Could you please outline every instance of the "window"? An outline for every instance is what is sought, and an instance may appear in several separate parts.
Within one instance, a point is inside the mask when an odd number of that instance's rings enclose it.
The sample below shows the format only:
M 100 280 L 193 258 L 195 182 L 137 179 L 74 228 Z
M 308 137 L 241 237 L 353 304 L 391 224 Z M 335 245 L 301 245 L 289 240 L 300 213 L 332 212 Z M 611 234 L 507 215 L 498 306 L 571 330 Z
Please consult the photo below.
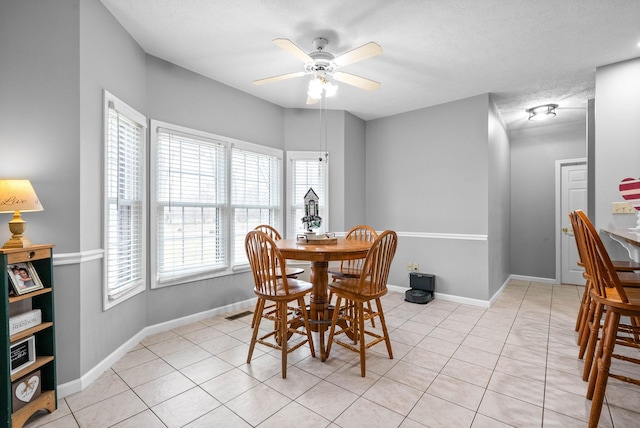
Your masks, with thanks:
M 208 278 L 232 272 L 234 268 L 248 265 L 244 251 L 244 239 L 246 232 L 263 222 L 278 225 L 280 215 L 281 151 L 267 148 L 174 125 L 152 121 L 152 151 L 151 178 L 154 185 L 152 192 L 152 256 L 151 270 L 154 274 L 152 288 Z
M 311 187 L 319 198 L 319 214 L 322 219 L 322 225 L 318 230 L 329 230 L 328 205 L 328 155 L 322 162 L 318 159 L 324 155 L 317 152 L 287 152 L 288 167 L 287 171 L 288 211 L 287 226 L 288 224 L 288 237 L 295 237 L 296 234 L 304 230 L 301 220 L 304 215 L 304 196 Z
M 105 310 L 125 299 L 146 290 L 146 236 L 145 165 L 146 118 L 105 90 L 104 95 L 105 127 L 105 207 L 104 244 L 105 248 L 104 267 L 105 278 L 104 282 L 103 305 Z
M 254 151 L 259 147 L 253 147 L 254 152 L 235 145 L 232 149 L 231 188 L 232 198 L 233 238 L 232 242 L 233 246 L 234 266 L 248 265 L 244 244 L 246 234 L 260 224 L 268 224 L 279 230 L 281 229 L 281 207 L 282 201 L 281 194 L 282 160 L 280 152 L 270 154 L 263 149 L 262 153 Z

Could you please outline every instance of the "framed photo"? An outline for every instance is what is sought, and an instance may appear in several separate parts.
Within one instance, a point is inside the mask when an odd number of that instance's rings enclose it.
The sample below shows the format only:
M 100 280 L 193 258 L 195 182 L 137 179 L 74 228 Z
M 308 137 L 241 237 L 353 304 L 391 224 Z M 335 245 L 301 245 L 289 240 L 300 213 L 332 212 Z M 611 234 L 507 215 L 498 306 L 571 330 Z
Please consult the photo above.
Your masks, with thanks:
M 16 295 L 22 295 L 43 288 L 43 284 L 38 276 L 36 271 L 31 262 L 23 262 L 19 263 L 13 263 L 7 266 L 7 268 L 11 284 Z

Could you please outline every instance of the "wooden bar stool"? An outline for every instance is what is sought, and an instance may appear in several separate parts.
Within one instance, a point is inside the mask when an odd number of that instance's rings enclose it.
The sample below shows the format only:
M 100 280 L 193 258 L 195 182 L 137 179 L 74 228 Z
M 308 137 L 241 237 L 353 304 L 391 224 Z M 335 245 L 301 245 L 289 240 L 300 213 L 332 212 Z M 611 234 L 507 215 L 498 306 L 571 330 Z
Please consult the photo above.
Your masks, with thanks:
M 365 258 L 360 259 L 342 260 L 340 263 L 339 269 L 328 270 L 328 274 L 332 276 L 332 281 L 344 279 L 356 279 L 360 277 Z M 378 237 L 377 232 L 369 226 L 365 225 L 359 225 L 350 229 L 345 236 L 345 239 L 350 239 L 369 242 L 374 242 Z M 373 312 L 370 300 L 367 304 L 367 309 L 369 312 Z M 375 321 L 373 317 L 369 320 L 371 320 L 372 327 L 375 327 Z M 333 295 L 330 289 L 329 301 L 331 302 Z
M 263 224 L 256 227 L 254 230 L 260 231 L 264 233 L 274 241 L 282 239 L 281 235 L 276 228 L 267 224 Z M 305 271 L 301 268 L 295 268 L 285 267 L 285 276 L 288 278 L 295 279 Z M 251 328 L 253 328 L 255 324 L 256 320 L 259 315 L 255 311 L 252 319 Z M 275 275 L 280 275 L 279 270 Z M 268 307 L 272 308 L 276 306 L 272 305 Z
M 579 215 L 577 210 L 569 214 L 573 229 L 581 265 L 585 267 L 584 277 L 586 281 L 585 289 L 579 311 L 576 324 L 577 325 L 579 350 L 578 358 L 583 359 L 589 345 L 590 334 L 593 321 L 596 314 L 596 307 L 591 297 L 591 292 L 593 285 L 593 281 L 590 273 L 585 264 L 584 229 L 582 222 L 586 222 L 593 227 L 587 216 L 581 211 L 584 220 Z M 635 262 L 625 261 L 612 261 L 613 268 L 616 272 L 622 286 L 627 287 L 640 287 L 640 273 L 629 271 L 640 264 Z M 591 365 L 591 357 L 588 357 L 583 370 L 583 380 L 587 381 Z M 595 342 L 591 347 L 595 349 Z
M 329 284 L 330 289 L 337 297 L 336 305 L 333 314 L 326 353 L 329 357 L 332 344 L 335 343 L 360 354 L 361 377 L 365 377 L 366 371 L 366 361 L 365 350 L 380 342 L 385 341 L 389 358 L 394 358 L 380 298 L 387 293 L 387 282 L 389 271 L 397 246 L 397 234 L 392 231 L 384 231 L 373 243 L 362 266 L 362 272 L 359 278 L 346 278 Z M 383 335 L 365 329 L 365 322 L 375 317 L 379 317 Z M 376 312 L 365 311 L 364 304 L 373 300 L 376 304 Z M 340 339 L 341 333 L 356 340 L 347 342 Z M 364 340 L 366 336 L 373 337 L 368 343 Z M 354 341 L 359 344 L 358 348 L 353 345 Z M 341 330 L 336 330 L 339 325 Z
M 287 355 L 307 343 L 314 358 L 315 354 L 308 314 L 304 300 L 304 296 L 310 293 L 313 287 L 309 282 L 288 278 L 284 274 L 286 262 L 272 239 L 262 232 L 253 230 L 247 234 L 245 240 L 245 247 L 254 277 L 255 286 L 254 291 L 258 298 L 255 311 L 255 321 L 246 364 L 250 363 L 256 342 L 281 351 L 282 367 L 282 377 L 286 379 L 287 363 Z M 273 330 L 258 337 L 261 319 L 265 318 L 274 322 Z M 306 338 L 289 347 L 289 337 L 295 334 Z M 266 302 L 272 302 L 274 309 L 265 308 Z M 298 302 L 294 308 L 289 307 L 290 302 Z M 267 340 L 272 337 L 274 341 Z
M 578 210 L 576 214 L 582 236 L 586 267 L 592 280 L 591 296 L 596 309 L 592 325 L 590 343 L 589 347 L 595 346 L 600 327 L 600 319 L 606 306 L 606 313 L 602 337 L 593 356 L 593 361 L 589 375 L 589 382 L 586 397 L 592 400 L 589 423 L 589 428 L 597 428 L 605 396 L 606 385 L 609 377 L 640 386 L 640 380 L 610 372 L 612 358 L 634 363 L 640 365 L 640 359 L 614 353 L 615 346 L 626 346 L 640 349 L 638 320 L 640 320 L 640 288 L 623 287 L 606 250 L 596 230 L 583 212 Z M 631 325 L 624 325 L 620 323 L 621 316 L 628 316 L 631 321 Z

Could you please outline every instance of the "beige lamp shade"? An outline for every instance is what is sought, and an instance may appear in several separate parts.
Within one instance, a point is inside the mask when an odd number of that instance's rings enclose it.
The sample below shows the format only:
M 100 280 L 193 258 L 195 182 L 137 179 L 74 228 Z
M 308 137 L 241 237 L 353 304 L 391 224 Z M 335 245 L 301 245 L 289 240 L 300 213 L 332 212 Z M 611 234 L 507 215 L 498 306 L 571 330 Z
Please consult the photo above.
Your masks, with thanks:
M 26 229 L 26 222 L 22 220 L 20 212 L 42 211 L 43 208 L 29 180 L 23 179 L 0 179 L 0 213 L 14 212 L 13 218 L 9 223 L 9 228 L 12 234 L 11 239 L 4 244 L 3 248 L 22 248 L 31 246 L 30 240 L 23 235 Z

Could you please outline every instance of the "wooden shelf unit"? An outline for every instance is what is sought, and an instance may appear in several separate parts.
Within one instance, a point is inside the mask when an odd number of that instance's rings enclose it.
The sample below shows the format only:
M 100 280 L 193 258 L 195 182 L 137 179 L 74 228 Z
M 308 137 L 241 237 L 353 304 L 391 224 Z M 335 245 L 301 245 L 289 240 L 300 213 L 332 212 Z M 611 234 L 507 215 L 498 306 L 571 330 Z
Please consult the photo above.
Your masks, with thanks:
M 3 337 L 0 343 L 0 391 L 2 405 L 0 427 L 21 428 L 33 414 L 42 409 L 52 412 L 57 409 L 57 385 L 55 361 L 55 337 L 53 272 L 52 253 L 53 245 L 34 245 L 28 248 L 12 249 L 0 249 L 0 267 L 5 271 L 0 273 L 0 315 L 4 326 Z M 18 296 L 8 296 L 11 286 L 7 266 L 12 264 L 31 262 L 45 288 Z M 32 309 L 40 309 L 42 316 L 41 324 L 9 336 L 9 316 L 11 304 L 30 300 Z M 41 394 L 14 412 L 12 402 L 12 382 L 40 369 Z M 31 336 L 35 337 L 36 361 L 11 375 L 10 345 Z

